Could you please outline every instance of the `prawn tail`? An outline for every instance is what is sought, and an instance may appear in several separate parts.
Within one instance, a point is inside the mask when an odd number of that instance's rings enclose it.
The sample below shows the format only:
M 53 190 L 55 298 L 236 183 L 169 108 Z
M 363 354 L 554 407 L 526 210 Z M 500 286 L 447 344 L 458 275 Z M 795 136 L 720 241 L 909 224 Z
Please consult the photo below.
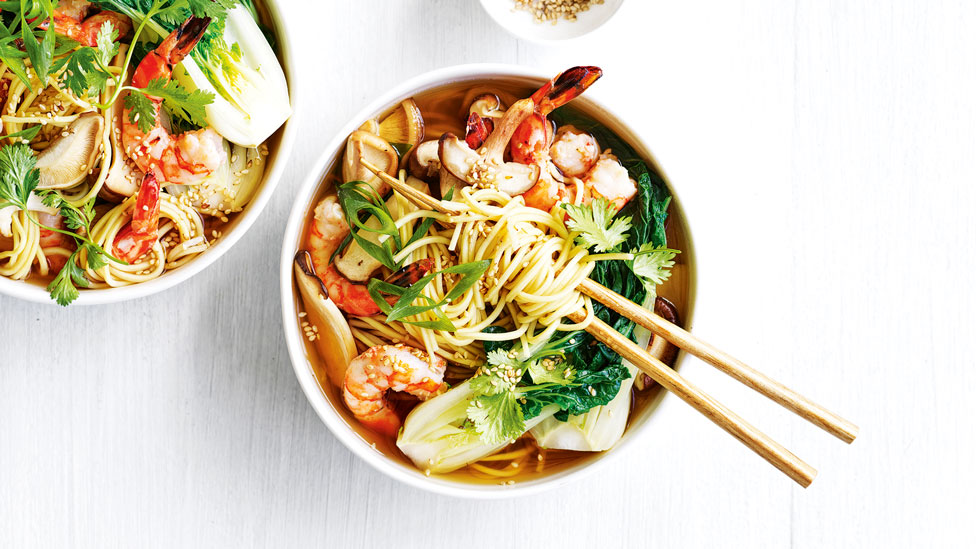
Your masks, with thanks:
M 165 39 L 155 51 L 166 59 L 170 66 L 178 65 L 193 49 L 203 36 L 211 21 L 211 17 L 197 17 L 193 16 L 186 20 Z
M 563 72 L 540 89 L 532 96 L 537 106 L 537 111 L 543 114 L 548 114 L 553 110 L 567 103 L 581 94 L 601 77 L 603 73 L 599 67 L 591 66 L 577 66 Z

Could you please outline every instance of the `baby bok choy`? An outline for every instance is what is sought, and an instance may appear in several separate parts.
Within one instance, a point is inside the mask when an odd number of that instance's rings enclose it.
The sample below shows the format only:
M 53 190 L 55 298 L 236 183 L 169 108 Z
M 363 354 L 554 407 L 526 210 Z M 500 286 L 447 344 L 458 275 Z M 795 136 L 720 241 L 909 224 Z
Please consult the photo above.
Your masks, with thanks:
M 508 439 L 486 442 L 477 431 L 468 416 L 469 408 L 473 407 L 480 393 L 476 384 L 472 385 L 472 380 L 468 380 L 444 393 L 415 407 L 407 417 L 397 440 L 397 447 L 421 469 L 435 473 L 443 473 L 453 471 L 498 451 L 510 443 Z M 548 418 L 560 409 L 556 406 L 547 406 L 539 415 L 525 423 L 522 432 Z
M 215 100 L 206 106 L 206 122 L 229 141 L 247 147 L 256 147 L 273 134 L 292 113 L 287 83 L 283 71 L 273 50 L 258 24 L 252 0 L 92 0 L 98 6 L 127 15 L 138 25 L 150 13 L 154 14 L 145 27 L 160 37 L 166 36 L 182 22 L 192 15 L 212 18 L 207 32 L 190 55 L 174 71 L 175 79 L 189 91 L 200 90 L 212 93 Z
M 620 390 L 622 381 L 631 374 L 621 365 L 607 367 L 599 371 L 589 370 L 576 360 L 575 350 L 582 341 L 575 332 L 559 339 L 525 349 L 507 347 L 505 343 L 484 342 L 487 353 L 486 363 L 474 377 L 443 394 L 419 405 L 408 415 L 397 443 L 399 448 L 420 467 L 435 472 L 447 472 L 461 467 L 499 450 L 543 422 L 555 417 L 564 421 L 569 414 L 580 415 L 595 407 L 608 404 Z

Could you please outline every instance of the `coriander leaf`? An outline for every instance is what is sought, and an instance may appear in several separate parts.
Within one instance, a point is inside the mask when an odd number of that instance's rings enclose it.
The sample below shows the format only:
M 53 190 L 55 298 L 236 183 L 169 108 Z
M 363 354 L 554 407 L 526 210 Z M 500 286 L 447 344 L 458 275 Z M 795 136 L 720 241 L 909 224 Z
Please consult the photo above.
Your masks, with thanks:
M 107 66 L 111 65 L 112 59 L 119 53 L 119 45 L 117 41 L 119 33 L 115 26 L 103 24 L 99 29 L 96 38 L 96 50 L 98 54 L 98 59 L 102 65 Z
M 52 298 L 61 306 L 67 306 L 79 296 L 79 292 L 76 286 L 87 287 L 91 284 L 84 275 L 84 270 L 79 267 L 75 261 L 78 251 L 77 249 L 68 258 L 64 266 L 51 282 L 47 288 Z
M 101 247 L 86 243 L 81 246 L 85 251 L 86 264 L 89 269 L 96 270 L 100 269 L 107 265 L 107 253 Z
M 572 231 L 580 233 L 577 238 L 584 246 L 593 248 L 598 252 L 606 252 L 614 249 L 627 239 L 627 232 L 631 226 L 631 217 L 618 217 L 614 219 L 616 211 L 613 205 L 603 198 L 598 198 L 591 201 L 589 205 L 564 205 L 570 217 L 566 224 Z
M 189 91 L 181 86 L 175 79 L 167 81 L 160 77 L 149 82 L 146 87 L 139 91 L 146 95 L 161 98 L 164 106 L 170 113 L 195 125 L 201 127 L 207 126 L 206 117 L 206 106 L 212 103 L 214 99 L 214 93 L 200 90 Z
M 486 359 L 487 363 L 471 381 L 473 390 L 477 393 L 490 395 L 505 391 L 510 391 L 520 380 L 523 372 L 522 365 L 515 357 L 514 353 L 507 352 L 502 350 L 489 351 Z
M 189 9 L 196 17 L 210 17 L 214 19 L 222 19 L 226 14 L 227 10 L 232 8 L 237 4 L 236 0 L 188 0 Z
M 30 196 L 39 183 L 39 171 L 36 167 L 36 158 L 32 150 L 26 145 L 19 143 L 0 148 L 0 198 L 13 204 L 23 209 L 27 209 L 27 203 Z
M 141 92 L 131 92 L 124 99 L 124 107 L 129 110 L 128 117 L 130 122 L 137 124 L 139 128 L 143 133 L 147 133 L 151 130 L 155 123 L 156 113 L 156 104 Z
M 674 266 L 674 258 L 680 251 L 661 247 L 656 247 L 649 242 L 641 246 L 632 262 L 633 273 L 642 278 L 649 290 L 669 279 L 671 273 L 670 269 Z
M 496 394 L 482 395 L 474 398 L 467 408 L 467 416 L 474 423 L 475 429 L 484 443 L 489 444 L 499 444 L 515 439 L 525 432 L 525 423 L 523 413 L 518 401 L 518 395 L 512 391 L 504 391 Z

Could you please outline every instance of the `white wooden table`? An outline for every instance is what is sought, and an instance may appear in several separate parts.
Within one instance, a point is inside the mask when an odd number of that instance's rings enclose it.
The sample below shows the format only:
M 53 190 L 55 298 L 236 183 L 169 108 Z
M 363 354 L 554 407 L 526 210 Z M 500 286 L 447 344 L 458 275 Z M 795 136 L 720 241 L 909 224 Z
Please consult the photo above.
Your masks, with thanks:
M 0 298 L 0 545 L 7 547 L 285 547 L 464 546 L 915 547 L 972 543 L 976 485 L 974 286 L 976 227 L 976 3 L 968 1 L 768 0 L 674 2 L 629 0 L 611 23 L 580 42 L 551 48 L 517 41 L 492 24 L 474 0 L 377 0 L 288 2 L 286 10 L 300 52 L 302 97 L 299 141 L 287 174 L 263 216 L 234 250 L 194 280 L 160 295 L 117 306 L 59 309 Z M 333 438 L 308 406 L 292 373 L 281 335 L 276 261 L 285 219 L 298 185 L 331 135 L 368 101 L 402 79 L 439 66 L 478 61 L 529 64 L 555 72 L 574 64 L 600 64 L 607 76 L 590 91 L 632 116 L 675 185 L 692 220 L 701 265 L 695 331 L 860 424 L 862 436 L 849 448 L 697 361 L 686 362 L 683 372 L 820 469 L 820 477 L 807 491 L 798 487 L 675 398 L 667 397 L 644 436 L 617 461 L 581 482 L 536 497 L 491 503 L 442 498 L 399 485 L 362 464 Z

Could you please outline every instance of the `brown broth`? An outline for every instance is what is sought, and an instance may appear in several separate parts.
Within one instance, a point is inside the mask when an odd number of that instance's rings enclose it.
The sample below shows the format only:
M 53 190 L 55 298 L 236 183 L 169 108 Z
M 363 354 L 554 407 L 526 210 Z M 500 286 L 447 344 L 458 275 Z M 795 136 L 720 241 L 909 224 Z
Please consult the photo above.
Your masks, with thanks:
M 507 106 L 519 98 L 529 96 L 535 89 L 516 79 L 498 79 L 490 82 L 480 81 L 456 83 L 440 86 L 413 96 L 424 117 L 426 139 L 435 138 L 448 131 L 462 137 L 468 106 L 473 98 L 482 93 L 496 93 Z M 658 288 L 658 295 L 672 301 L 685 325 L 692 306 L 694 277 L 690 239 L 685 221 L 672 200 L 666 229 L 669 247 L 684 251 L 676 257 L 671 278 Z M 509 481 L 523 482 L 551 475 L 566 469 L 579 467 L 600 457 L 605 452 L 582 452 L 562 450 L 545 450 L 545 467 L 537 472 L 535 453 L 528 462 L 516 475 L 502 478 L 487 478 L 469 466 L 450 473 L 431 475 L 442 479 L 473 484 L 496 484 Z M 409 467 L 415 467 L 410 459 L 398 449 L 394 438 L 380 435 L 366 428 L 356 420 L 345 404 L 338 384 L 327 377 L 327 369 L 313 343 L 309 343 L 306 338 L 304 342 L 306 355 L 321 388 L 333 407 L 351 428 L 367 443 L 383 454 Z M 638 418 L 643 418 L 659 400 L 663 392 L 661 387 L 655 384 L 642 391 L 632 389 L 632 402 L 627 428 L 628 432 Z M 314 200 L 309 206 L 301 236 L 301 243 L 306 243 L 315 204 L 325 196 L 335 193 L 333 183 L 341 178 L 341 156 L 321 184 Z M 661 171 L 650 158 L 644 158 L 649 170 Z M 393 111 L 398 105 L 392 105 L 376 117 L 381 119 Z M 296 290 L 296 312 L 302 312 L 304 307 Z M 497 462 L 490 465 L 500 468 L 505 462 Z M 514 446 L 525 444 L 520 439 Z M 500 451 L 504 452 L 514 447 L 510 446 Z M 296 315 L 295 322 L 300 324 L 300 320 Z

